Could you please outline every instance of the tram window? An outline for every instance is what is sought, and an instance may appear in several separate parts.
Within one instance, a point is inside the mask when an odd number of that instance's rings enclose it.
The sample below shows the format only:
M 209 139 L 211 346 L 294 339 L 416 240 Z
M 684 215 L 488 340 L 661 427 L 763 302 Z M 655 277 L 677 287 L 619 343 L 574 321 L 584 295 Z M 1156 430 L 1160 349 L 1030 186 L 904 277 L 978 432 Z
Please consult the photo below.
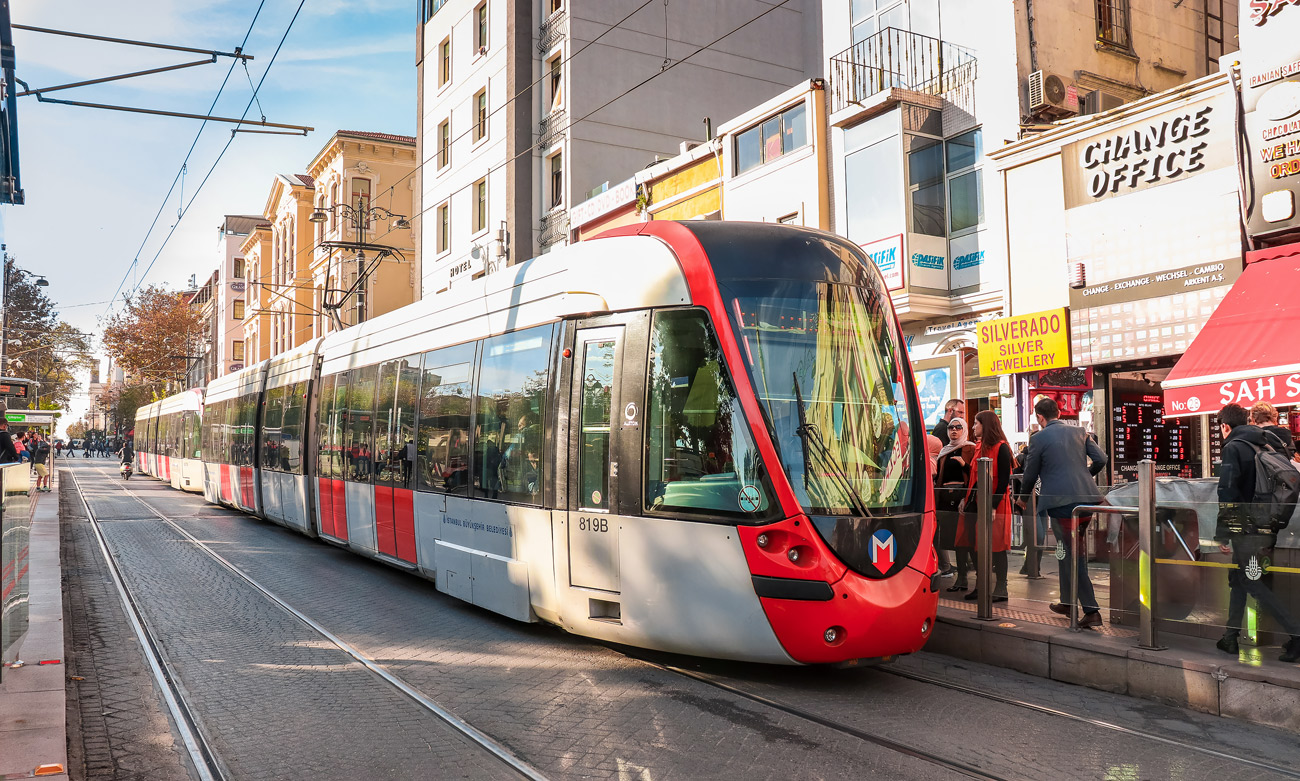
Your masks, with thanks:
M 416 434 L 415 430 L 416 412 L 420 401 L 421 355 L 412 355 L 402 360 L 398 371 L 395 416 L 395 441 L 392 461 L 393 479 L 400 486 L 409 489 L 415 489 L 415 476 Z
M 474 473 L 475 496 L 536 505 L 541 499 L 543 474 L 542 449 L 549 356 L 554 326 L 547 325 L 484 340 L 475 400 Z
M 394 440 L 397 435 L 396 406 L 397 382 L 401 360 L 387 361 L 379 366 L 374 429 L 374 465 L 373 470 L 377 484 L 391 485 L 394 481 L 393 462 L 394 451 L 401 448 Z
M 378 365 L 351 371 L 352 378 L 347 396 L 350 438 L 349 447 L 345 454 L 347 459 L 345 474 L 345 479 L 356 482 L 371 483 L 374 464 L 374 416 Z
M 764 515 L 773 504 L 772 493 L 751 434 L 737 400 L 716 337 L 704 313 L 695 309 L 659 312 L 655 317 L 651 343 L 648 426 L 646 433 L 646 508 L 650 511 L 756 517 Z
M 421 490 L 460 494 L 467 494 L 469 481 L 469 435 L 471 423 L 471 378 L 476 344 L 472 343 L 428 352 L 423 357 L 423 377 L 420 390 L 418 429 L 416 433 L 418 485 Z
M 321 377 L 318 388 L 318 414 L 316 426 L 317 439 L 316 443 L 317 463 L 316 472 L 318 477 L 327 478 L 336 478 L 334 467 L 336 460 L 335 454 L 338 440 L 334 428 L 336 385 L 337 375 Z
M 186 411 L 183 415 L 183 444 L 184 450 L 183 457 L 192 459 L 201 457 L 201 424 L 199 413 L 192 411 Z
M 280 462 L 280 444 L 282 435 L 283 407 L 285 387 L 270 388 L 266 393 L 263 409 L 261 468 L 278 471 L 282 469 Z
M 579 483 L 578 502 L 581 509 L 609 510 L 610 446 L 612 391 L 614 379 L 616 339 L 586 342 L 584 347 L 581 416 L 581 439 L 579 457 Z
M 285 401 L 281 440 L 281 467 L 284 471 L 295 474 L 303 474 L 302 452 L 303 421 L 305 417 L 307 381 L 301 381 L 285 388 Z

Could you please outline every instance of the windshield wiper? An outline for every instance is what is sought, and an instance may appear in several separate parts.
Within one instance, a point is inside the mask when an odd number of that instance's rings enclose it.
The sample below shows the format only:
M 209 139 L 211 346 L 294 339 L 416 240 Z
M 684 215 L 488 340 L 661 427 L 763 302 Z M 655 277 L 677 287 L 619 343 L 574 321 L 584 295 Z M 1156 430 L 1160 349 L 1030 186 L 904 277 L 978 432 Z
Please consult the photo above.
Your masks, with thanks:
M 822 439 L 815 425 L 806 421 L 806 410 L 797 373 L 792 373 L 799 420 L 799 425 L 794 432 L 801 438 L 804 460 L 804 489 L 809 490 L 809 472 L 811 465 L 810 452 L 820 460 L 822 468 L 826 470 L 843 493 L 856 514 L 862 517 L 871 517 L 872 513 L 867 507 Z

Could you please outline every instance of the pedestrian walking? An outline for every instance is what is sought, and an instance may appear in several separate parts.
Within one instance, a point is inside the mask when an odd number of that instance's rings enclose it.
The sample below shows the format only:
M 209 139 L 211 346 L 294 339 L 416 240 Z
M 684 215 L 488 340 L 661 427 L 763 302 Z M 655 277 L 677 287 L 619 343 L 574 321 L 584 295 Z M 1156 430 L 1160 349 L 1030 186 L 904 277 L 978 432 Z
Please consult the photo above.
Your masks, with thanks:
M 1280 660 L 1287 663 L 1300 661 L 1300 626 L 1269 586 L 1267 569 L 1276 542 L 1277 530 L 1269 523 L 1259 521 L 1252 505 L 1259 497 L 1255 496 L 1256 476 L 1256 455 L 1267 446 L 1280 452 L 1284 447 L 1283 441 L 1270 431 L 1248 422 L 1253 416 L 1238 404 L 1228 404 L 1218 414 L 1223 439 L 1217 497 L 1219 504 L 1214 540 L 1220 543 L 1219 552 L 1231 556 L 1235 567 L 1227 572 L 1230 591 L 1226 632 L 1215 645 L 1226 653 L 1237 655 L 1247 596 L 1253 596 L 1261 608 L 1274 615 L 1290 639 L 1284 646 Z
M 1033 407 L 1041 430 L 1031 436 L 1021 488 L 1022 494 L 1018 505 L 1023 509 L 1025 500 L 1039 482 L 1039 509 L 1046 512 L 1058 544 L 1058 566 L 1061 601 L 1050 605 L 1050 610 L 1067 616 L 1076 600 L 1084 612 L 1079 621 L 1081 627 L 1099 626 L 1103 622 L 1086 566 L 1079 566 L 1077 582 L 1072 580 L 1071 561 L 1076 541 L 1083 539 L 1092 515 L 1082 515 L 1075 519 L 1072 511 L 1081 504 L 1095 504 L 1103 498 L 1094 478 L 1107 464 L 1107 456 L 1082 428 L 1063 424 L 1059 419 L 1059 407 L 1053 399 L 1043 397 Z
M 980 458 L 990 458 L 992 462 L 992 507 L 991 539 L 993 572 L 995 579 L 992 589 L 992 602 L 1007 602 L 1008 551 L 1011 539 L 1011 517 L 1012 501 L 1010 492 L 1013 455 L 997 414 L 989 409 L 976 414 L 971 431 L 975 447 L 972 464 L 978 464 Z M 977 513 L 978 469 L 973 467 L 969 471 L 969 484 L 964 500 L 964 511 L 960 517 L 957 544 L 967 546 L 972 552 L 978 543 Z M 976 588 L 965 596 L 965 600 L 977 600 L 980 588 L 989 589 L 991 584 L 979 582 L 977 577 Z
M 30 440 L 30 447 L 32 466 L 37 476 L 36 485 L 36 492 L 50 492 L 50 473 L 48 463 L 51 450 L 49 444 L 40 433 L 35 433 Z
M 1263 400 L 1253 405 L 1249 411 L 1250 423 L 1277 437 L 1281 443 L 1284 451 L 1288 457 L 1293 456 L 1296 451 L 1293 434 L 1289 429 L 1279 425 L 1279 415 L 1277 409 L 1271 404 Z
M 933 429 L 932 433 L 941 440 L 944 445 L 949 444 L 949 436 L 947 432 L 952 420 L 964 418 L 964 401 L 960 399 L 950 399 L 945 404 L 944 413 Z
M 942 448 L 937 459 L 935 496 L 936 516 L 938 531 L 938 551 L 940 567 L 943 574 L 955 571 L 956 578 L 953 585 L 948 588 L 947 592 L 961 592 L 968 590 L 968 573 L 973 567 L 972 548 L 957 545 L 956 537 L 959 520 L 959 508 L 968 487 L 970 468 L 974 461 L 975 444 L 967 438 L 965 419 L 957 418 L 948 424 L 949 443 Z M 946 553 L 949 549 L 954 551 L 955 567 L 948 563 Z

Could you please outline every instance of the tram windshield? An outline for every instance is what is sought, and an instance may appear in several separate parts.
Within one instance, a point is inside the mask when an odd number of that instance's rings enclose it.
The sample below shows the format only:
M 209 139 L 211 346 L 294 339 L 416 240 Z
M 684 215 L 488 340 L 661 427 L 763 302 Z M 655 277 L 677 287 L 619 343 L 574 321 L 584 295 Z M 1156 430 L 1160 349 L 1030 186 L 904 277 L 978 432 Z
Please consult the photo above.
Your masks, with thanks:
M 805 511 L 817 515 L 865 515 L 878 508 L 894 508 L 912 504 L 913 484 L 912 421 L 904 389 L 901 362 L 906 360 L 892 333 L 893 316 L 883 292 L 851 284 L 789 280 L 730 281 L 723 289 L 752 382 L 768 416 L 782 464 Z

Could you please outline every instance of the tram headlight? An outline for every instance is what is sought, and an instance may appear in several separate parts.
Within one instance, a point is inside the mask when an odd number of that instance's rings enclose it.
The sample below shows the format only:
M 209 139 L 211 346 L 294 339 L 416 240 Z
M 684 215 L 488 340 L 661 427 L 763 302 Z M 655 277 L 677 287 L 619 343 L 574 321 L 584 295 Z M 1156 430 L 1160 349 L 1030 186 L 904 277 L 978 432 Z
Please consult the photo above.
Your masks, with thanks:
M 761 548 L 766 548 L 770 541 L 768 536 L 766 533 L 762 533 L 757 536 L 756 541 L 757 545 Z
M 800 549 L 797 547 L 795 547 L 790 549 L 787 553 L 788 560 L 793 563 L 797 563 L 800 558 Z
M 931 621 L 928 617 L 923 622 L 921 629 L 923 635 L 927 634 L 931 627 Z
M 826 629 L 824 633 L 824 639 L 827 644 L 835 644 L 843 639 L 844 631 L 843 627 L 833 626 Z

